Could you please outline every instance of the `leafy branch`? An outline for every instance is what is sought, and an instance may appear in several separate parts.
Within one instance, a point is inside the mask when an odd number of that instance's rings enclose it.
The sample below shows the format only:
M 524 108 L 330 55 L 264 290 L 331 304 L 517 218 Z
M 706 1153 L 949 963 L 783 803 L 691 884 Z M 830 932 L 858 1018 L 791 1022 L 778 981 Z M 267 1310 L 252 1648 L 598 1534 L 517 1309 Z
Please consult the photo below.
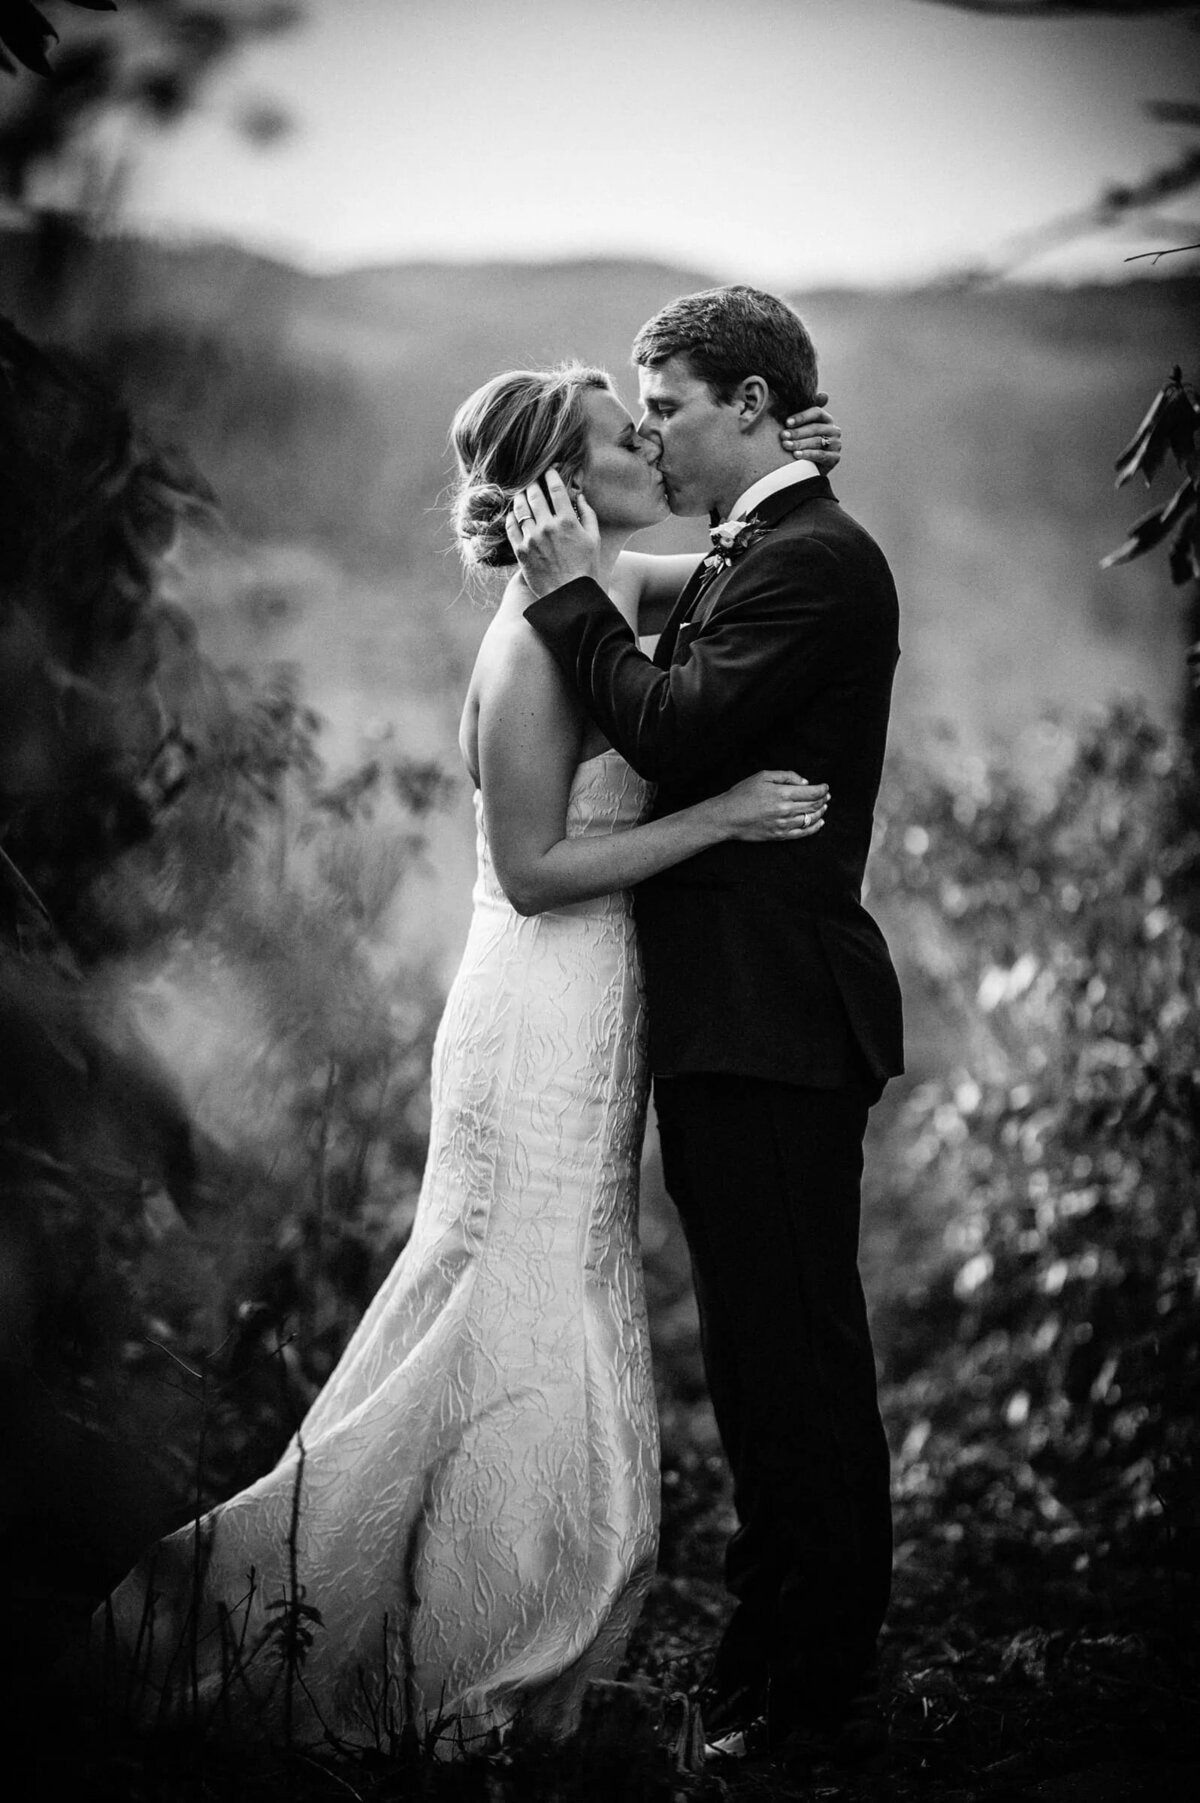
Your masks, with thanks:
M 40 76 L 50 77 L 53 73 L 46 54 L 48 43 L 58 41 L 58 33 L 31 0 L 5 0 L 3 16 L 0 16 L 0 70 L 9 75 L 16 74 L 18 63 Z M 116 12 L 115 0 L 66 0 L 66 3 L 91 11 Z
M 1177 585 L 1200 578 L 1200 459 L 1197 452 L 1197 433 L 1200 428 L 1200 402 L 1192 385 L 1183 381 L 1181 368 L 1175 367 L 1130 441 L 1115 461 L 1117 488 L 1140 472 L 1149 487 L 1169 453 L 1185 478 L 1166 502 L 1135 520 L 1124 543 L 1101 562 L 1105 569 L 1130 561 L 1157 546 L 1173 530 L 1177 532 L 1168 554 L 1172 579 Z
M 1183 10 L 1179 0 L 1130 0 L 929 0 L 934 4 L 950 5 L 954 9 L 991 15 L 1027 18 L 1051 18 L 1083 14 L 1118 16 L 1134 16 L 1163 13 Z
M 1175 161 L 1151 172 L 1136 182 L 1111 183 L 1089 204 L 1008 238 L 991 265 L 965 272 L 964 284 L 1001 279 L 1041 255 L 1096 232 L 1112 230 L 1130 218 L 1194 188 L 1200 180 L 1200 142 L 1187 146 Z M 1149 109 L 1158 118 L 1165 118 L 1167 103 L 1157 103 Z M 1194 123 L 1200 125 L 1200 108 L 1192 108 Z M 1194 226 L 1179 225 L 1180 230 L 1194 230 Z M 1161 220 L 1157 229 L 1170 229 Z M 1155 223 L 1151 214 L 1144 223 Z M 1166 252 L 1142 253 L 1159 256 Z M 1180 250 L 1196 246 L 1179 246 Z
M 210 75 L 248 43 L 290 28 L 302 16 L 295 0 L 118 0 L 95 0 L 65 0 L 94 17 L 59 35 L 33 0 L 0 0 L 0 78 L 10 78 L 0 119 L 0 196 L 16 208 L 37 247 L 36 267 L 29 277 L 28 307 L 44 331 L 62 299 L 89 229 L 117 211 L 134 161 L 148 152 L 148 134 L 176 126 L 197 103 Z M 235 113 L 235 128 L 259 146 L 274 143 L 290 128 L 290 119 L 272 99 L 259 99 Z
M 1200 453 L 1196 442 L 1200 424 L 1200 403 L 1194 386 L 1184 381 L 1178 365 L 1155 398 L 1133 436 L 1115 462 L 1117 488 L 1140 472 L 1148 487 L 1170 454 L 1184 479 L 1166 501 L 1135 520 L 1124 542 L 1100 562 L 1103 570 L 1131 561 L 1158 546 L 1172 531 L 1175 535 L 1169 549 L 1169 568 L 1174 585 L 1200 584 Z M 1200 694 L 1200 638 L 1190 643 L 1186 655 L 1192 674 L 1193 692 Z M 1196 604 L 1193 600 L 1192 617 L 1195 632 Z

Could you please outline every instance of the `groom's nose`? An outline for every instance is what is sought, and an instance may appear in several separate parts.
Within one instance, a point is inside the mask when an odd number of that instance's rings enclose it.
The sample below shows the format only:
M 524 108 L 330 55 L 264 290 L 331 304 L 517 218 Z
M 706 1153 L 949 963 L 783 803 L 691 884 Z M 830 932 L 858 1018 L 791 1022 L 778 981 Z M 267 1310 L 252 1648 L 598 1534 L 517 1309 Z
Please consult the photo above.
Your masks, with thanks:
M 636 425 L 636 432 L 646 448 L 652 462 L 656 462 L 660 458 L 662 451 L 662 443 L 660 435 L 650 422 L 650 415 L 645 412 Z

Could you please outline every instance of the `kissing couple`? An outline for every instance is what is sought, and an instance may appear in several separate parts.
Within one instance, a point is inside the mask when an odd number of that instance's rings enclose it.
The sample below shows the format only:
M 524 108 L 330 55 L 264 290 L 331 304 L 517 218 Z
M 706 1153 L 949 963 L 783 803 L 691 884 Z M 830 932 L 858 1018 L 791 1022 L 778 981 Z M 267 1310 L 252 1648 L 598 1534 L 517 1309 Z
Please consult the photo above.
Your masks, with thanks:
M 315 1733 L 375 1745 L 380 1721 L 442 1736 L 447 1752 L 570 1733 L 588 1681 L 615 1675 L 655 1565 L 659 1501 L 658 1437 L 636 1224 L 638 1173 L 651 1074 L 665 1176 L 691 1251 L 708 1383 L 737 1505 L 725 1576 L 736 1604 L 701 1694 L 709 1738 L 734 1737 L 758 1721 L 772 1758 L 857 1757 L 882 1745 L 874 1651 L 891 1584 L 889 1468 L 857 1258 L 863 1137 L 870 1107 L 902 1064 L 900 992 L 882 934 L 860 903 L 898 651 L 896 592 L 882 552 L 837 502 L 827 477 L 841 437 L 818 402 L 816 353 L 802 321 L 783 300 L 739 284 L 682 297 L 655 314 L 634 340 L 642 416 L 634 422 L 603 371 L 579 365 L 498 375 L 462 404 L 451 429 L 460 474 L 452 518 L 466 563 L 513 568 L 471 673 L 458 741 L 475 789 L 478 859 L 471 928 L 434 1045 L 428 1161 L 411 1237 L 279 1463 L 254 1484 L 154 1546 L 96 1614 L 96 1631 L 158 1709 L 210 1697 L 262 1724 L 288 1695 Z M 709 556 L 651 556 L 624 547 L 669 512 L 714 520 Z M 295 1699 L 270 1611 L 300 1598 L 317 1614 Z

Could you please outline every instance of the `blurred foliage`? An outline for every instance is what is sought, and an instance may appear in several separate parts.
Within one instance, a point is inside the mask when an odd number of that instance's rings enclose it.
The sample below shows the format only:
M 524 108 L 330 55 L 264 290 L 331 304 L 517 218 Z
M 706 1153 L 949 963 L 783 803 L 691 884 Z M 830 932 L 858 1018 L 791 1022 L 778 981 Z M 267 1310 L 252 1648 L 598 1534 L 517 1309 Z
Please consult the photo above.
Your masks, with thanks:
M 1076 727 L 1046 721 L 1032 759 L 969 754 L 948 737 L 912 757 L 890 756 L 869 895 L 904 963 L 908 1012 L 937 1017 L 956 1068 L 884 1100 L 895 1112 L 875 1153 L 864 1223 L 884 1416 L 894 1450 L 895 1584 L 881 1655 L 893 1737 L 885 1788 L 892 1797 L 1135 1798 L 1186 1794 L 1196 1770 L 1200 1651 L 1196 1641 L 1200 1424 L 1200 947 L 1195 934 L 1199 844 L 1188 750 L 1132 705 L 1115 706 Z M 659 1571 L 631 1653 L 632 1669 L 669 1689 L 699 1682 L 730 1606 L 719 1582 L 722 1551 L 735 1518 L 691 1339 L 674 1320 L 679 1291 L 659 1275 L 651 1246 L 648 1275 L 664 1444 L 663 1532 Z M 828 1793 L 863 1799 L 880 1791 L 835 1774 Z M 727 1775 L 730 1795 L 759 1796 L 751 1776 Z
M 120 1262 L 133 1317 L 121 1354 L 121 1432 L 139 1442 L 169 1424 L 153 1455 L 171 1458 L 174 1508 L 226 1494 L 270 1463 L 323 1381 L 407 1234 L 423 1164 L 427 1073 L 439 998 L 430 975 L 407 967 L 388 934 L 389 910 L 422 845 L 418 815 L 439 799 L 436 780 L 422 767 L 376 759 L 331 783 L 315 748 L 317 719 L 300 701 L 288 671 L 262 685 L 229 679 L 224 726 L 153 838 L 132 849 L 91 890 L 88 925 L 117 953 L 139 1025 L 184 1086 L 198 1143 L 196 1193 L 186 1219 L 152 1195 L 139 1256 Z M 193 1462 L 203 1440 L 203 1469 Z
M 1092 203 L 1010 238 L 988 264 L 961 272 L 958 281 L 965 286 L 1010 274 L 1036 257 L 1080 237 L 1134 223 L 1149 232 L 1195 234 L 1195 224 L 1180 227 L 1151 211 L 1177 196 L 1191 192 L 1200 180 L 1200 142 L 1192 142 L 1172 161 L 1135 180 L 1107 184 Z M 1200 15 L 1183 0 L 926 0 L 957 10 L 1029 21 L 1082 15 L 1094 19 L 1118 18 L 1133 19 L 1190 11 L 1189 26 L 1195 31 Z M 1193 100 L 1172 99 L 1147 102 L 1144 110 L 1160 123 L 1200 130 L 1200 106 Z M 1200 249 L 1196 242 L 1138 254 L 1125 261 L 1152 259 Z
M 1108 16 L 1146 16 L 1186 10 L 1186 0 L 932 0 L 932 4 L 941 4 L 960 10 L 1023 18 L 1056 17 L 1073 15 Z
M 1191 143 L 1171 162 L 1160 166 L 1138 180 L 1108 184 L 1091 203 L 1006 239 L 987 263 L 962 270 L 956 281 L 963 287 L 1007 277 L 1036 258 L 1082 237 L 1127 226 L 1141 233 L 1178 235 L 1195 231 L 1194 223 L 1177 224 L 1152 211 L 1177 196 L 1190 193 L 1200 181 L 1200 142 Z M 1153 102 L 1146 109 L 1162 122 L 1200 126 L 1200 107 L 1183 103 Z M 1124 261 L 1154 260 L 1200 248 L 1196 242 L 1133 255 Z
M 423 1161 L 425 1086 L 438 999 L 430 974 L 408 968 L 389 928 L 392 904 L 423 846 L 422 819 L 446 797 L 440 771 L 388 752 L 332 780 L 317 751 L 318 722 L 286 668 L 256 681 L 212 668 L 188 620 L 164 596 L 178 537 L 212 499 L 181 459 L 149 441 L 110 392 L 72 360 L 45 352 L 0 324 L 0 534 L 8 580 L 0 609 L 0 1391 L 8 1479 L 0 1500 L 0 1575 L 25 1632 L 49 1634 L 82 1597 L 108 1586 L 142 1543 L 197 1505 L 249 1481 L 278 1449 L 327 1373 L 406 1234 Z
M 944 1256 L 888 1299 L 882 1327 L 895 1409 L 907 1420 L 896 1471 L 900 1495 L 921 1531 L 994 1559 L 1001 1544 L 1038 1555 L 1045 1578 L 1124 1558 L 1196 1576 L 1197 1455 L 1200 1450 L 1200 1174 L 1200 951 L 1195 934 L 1199 837 L 1190 819 L 1192 770 L 1183 749 L 1132 706 L 1118 706 L 1072 735 L 1048 735 L 1046 757 L 1058 766 L 1035 795 L 999 763 L 949 760 L 940 774 L 900 763 L 893 772 L 886 828 L 873 865 L 873 890 L 904 923 L 926 981 L 978 1025 L 972 1065 L 918 1089 L 904 1107 L 900 1183 L 910 1206 L 943 1219 Z
M 1136 1799 L 1187 1794 L 1199 1760 L 1200 1647 L 1196 1633 L 1200 1203 L 1200 955 L 1194 933 L 1196 833 L 1183 824 L 1192 794 L 1186 750 L 1132 706 L 1116 706 L 1075 728 L 1047 721 L 1031 747 L 987 759 L 935 738 L 915 757 L 889 756 L 869 892 L 903 964 L 909 1020 L 937 1019 L 943 1038 L 917 1053 L 938 1080 L 891 1084 L 875 1121 L 862 1226 L 885 1420 L 893 1447 L 896 1567 L 880 1662 L 893 1739 L 885 1778 L 822 1773 L 811 1794 L 857 1798 Z M 701 1681 L 731 1604 L 719 1581 L 723 1550 L 736 1519 L 691 1334 L 678 1321 L 679 1288 L 651 1239 L 647 1273 L 663 1439 L 663 1518 L 659 1568 L 630 1653 L 630 1669 L 670 1691 Z M 766 1797 L 769 1777 L 722 1771 L 728 1797 Z
M 249 339 L 211 328 L 193 329 L 162 319 L 144 326 L 110 327 L 90 339 L 88 359 L 125 398 L 136 413 L 175 433 L 185 429 L 190 450 L 206 470 L 220 471 L 221 493 L 229 496 L 238 529 L 255 536 L 323 541 L 362 531 L 363 509 L 388 455 L 386 423 L 380 407 L 364 396 L 342 363 L 298 354 L 268 329 Z M 411 529 L 411 522 L 400 520 L 392 529 Z
M 0 70 L 13 78 L 0 89 L 0 194 L 35 228 L 38 247 L 33 300 L 43 319 L 58 308 L 86 250 L 88 230 L 110 223 L 119 206 L 131 158 L 144 148 L 145 133 L 173 127 L 194 107 L 214 70 L 254 39 L 293 27 L 303 14 L 294 0 L 119 0 L 66 0 L 99 17 L 64 19 L 62 40 L 45 14 L 27 0 L 5 0 L 0 21 Z M 291 128 L 287 114 L 270 98 L 258 97 L 241 106 L 234 124 L 252 143 L 272 145 Z
M 18 64 L 40 75 L 49 76 L 51 71 L 46 59 L 46 48 L 58 35 L 43 13 L 29 0 L 6 0 L 0 16 L 0 72 L 11 75 L 16 73 Z M 66 4 L 94 11 L 116 11 L 115 0 L 65 0 Z
M 159 598 L 157 568 L 183 521 L 208 509 L 212 495 L 185 458 L 148 442 L 106 389 L 75 360 L 41 352 L 0 319 L 0 533 L 6 581 L 0 624 L 0 826 L 9 856 L 48 889 L 76 879 L 81 864 L 138 835 L 177 780 L 183 751 L 167 728 L 169 685 L 196 673 L 200 666 L 189 621 Z

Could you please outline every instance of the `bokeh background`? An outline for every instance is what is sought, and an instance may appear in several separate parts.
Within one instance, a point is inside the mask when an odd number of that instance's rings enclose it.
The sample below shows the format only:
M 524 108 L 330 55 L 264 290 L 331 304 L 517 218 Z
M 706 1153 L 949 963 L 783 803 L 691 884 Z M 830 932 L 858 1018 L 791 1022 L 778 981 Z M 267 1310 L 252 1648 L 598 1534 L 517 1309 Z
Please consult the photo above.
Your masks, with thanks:
M 891 763 L 868 899 L 890 932 L 909 1002 L 910 1068 L 875 1115 L 863 1243 L 898 1462 L 903 1590 L 896 1645 L 958 1642 L 1033 1696 L 1064 1617 L 1015 1618 L 1033 1552 L 1063 1585 L 1095 1698 L 1168 1655 L 1146 1638 L 1166 1580 L 1194 1582 L 1194 1445 L 1181 1425 L 1196 1391 L 1196 1344 L 1183 1323 L 1195 1281 L 1194 713 L 1184 656 L 1196 602 L 1160 553 L 1101 571 L 1145 501 L 1112 485 L 1113 461 L 1175 365 L 1197 371 L 1200 15 L 1186 7 L 992 5 L 931 0 L 303 0 L 121 0 L 113 14 L 47 1 L 49 74 L 17 66 L 0 83 L 0 308 L 26 338 L 79 360 L 41 367 L 7 340 L 8 391 L 36 478 L 8 486 L 10 542 L 58 517 L 21 563 L 4 626 L 7 1090 L 4 1383 L 16 1454 L 4 1539 L 8 1583 L 47 1644 L 152 1531 L 251 1477 L 275 1454 L 407 1231 L 421 1170 L 429 1038 L 467 926 L 474 848 L 456 725 L 490 590 L 464 579 L 447 532 L 448 423 L 460 399 L 497 369 L 578 356 L 607 365 L 632 404 L 628 348 L 641 321 L 677 292 L 738 278 L 785 292 L 810 324 L 846 452 L 834 488 L 891 558 L 904 608 Z M 686 1259 L 649 1138 L 643 1218 L 668 1471 L 663 1577 L 635 1658 L 656 1679 L 682 1684 L 722 1608 L 715 1562 L 729 1511 L 701 1379 Z M 1008 1746 L 955 1740 L 956 1692 L 932 1681 L 900 1701 L 927 1760 L 930 1714 L 958 1774 Z M 33 1544 L 79 1549 L 54 1584 L 29 1569 Z M 700 547 L 695 523 L 670 522 L 645 547 Z M 987 1570 L 973 1626 L 950 1600 Z M 1113 1570 L 1125 1559 L 1127 1616 L 1113 1629 Z
M 1161 567 L 1099 573 L 1124 523 L 1106 468 L 1160 380 L 1195 340 L 1179 264 L 1123 261 L 1180 239 L 1190 195 L 1104 217 L 1101 195 L 1176 163 L 1190 138 L 1147 106 L 1194 95 L 1199 46 L 1187 12 L 1126 18 L 986 16 L 920 0 L 760 1 L 733 10 L 725 1 L 537 0 L 515 13 L 499 0 L 313 0 L 304 8 L 127 6 L 117 19 L 88 20 L 60 6 L 59 71 L 94 40 L 120 59 L 120 71 L 81 71 L 76 86 L 108 80 L 121 102 L 83 109 L 70 142 L 22 170 L 24 201 L 99 212 L 118 239 L 33 300 L 32 316 L 55 336 L 94 347 L 156 428 L 187 445 L 218 492 L 228 530 L 223 553 L 185 595 L 218 658 L 296 662 L 335 759 L 352 755 L 363 732 L 391 722 L 407 748 L 452 759 L 459 698 L 483 622 L 451 552 L 445 524 L 448 420 L 461 397 L 496 368 L 578 354 L 607 364 L 632 403 L 628 348 L 638 323 L 672 294 L 727 278 L 773 285 L 801 304 L 848 447 L 838 492 L 887 547 L 906 605 L 896 733 L 906 743 L 949 719 L 973 741 L 1016 741 L 1047 704 L 1076 712 L 1117 692 L 1140 693 L 1162 719 L 1178 702 L 1177 600 Z M 465 920 L 471 856 L 462 801 L 421 913 L 437 923 L 434 953 L 450 969 Z M 172 12 L 208 21 L 213 38 L 170 39 Z M 21 75 L 2 95 L 12 126 L 36 77 Z M 20 321 L 18 269 L 12 256 L 6 299 Z M 698 543 L 680 527 L 650 544 Z

